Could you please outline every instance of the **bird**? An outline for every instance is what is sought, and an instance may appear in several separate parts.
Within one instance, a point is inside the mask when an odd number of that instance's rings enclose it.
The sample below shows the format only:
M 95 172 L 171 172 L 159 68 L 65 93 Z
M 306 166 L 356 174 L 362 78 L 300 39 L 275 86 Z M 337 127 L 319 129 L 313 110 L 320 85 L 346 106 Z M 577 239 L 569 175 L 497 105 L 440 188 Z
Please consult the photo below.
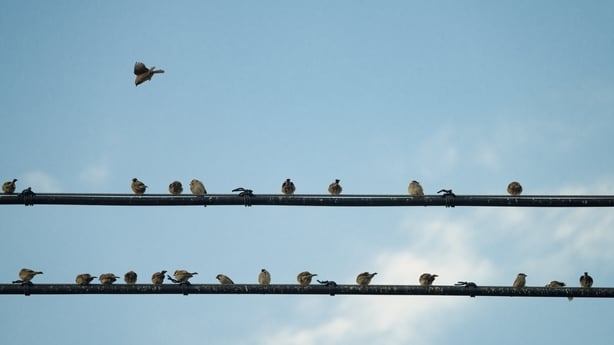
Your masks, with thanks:
M 22 268 L 19 272 L 19 280 L 14 281 L 12 282 L 16 284 L 18 283 L 22 284 L 31 285 L 32 284 L 31 280 L 37 275 L 39 274 L 43 274 L 43 272 L 39 271 L 34 271 L 30 269 L 26 268 Z
M 169 190 L 170 194 L 177 195 L 181 194 L 183 192 L 183 188 L 181 182 L 179 181 L 174 181 L 169 184 Z
M 438 278 L 438 275 L 436 274 L 424 273 L 420 275 L 419 280 L 420 285 L 429 286 L 427 285 L 432 285 L 432 284 L 437 276 Z
M 91 281 L 98 277 L 92 275 L 88 273 L 77 274 L 75 281 L 77 285 L 85 286 L 86 285 L 90 285 Z
M 566 286 L 567 285 L 563 282 L 558 281 L 554 280 L 552 281 L 546 285 L 545 286 L 545 287 L 550 288 L 561 288 Z
M 162 285 L 165 278 L 165 274 L 168 272 L 165 270 L 161 270 L 163 271 L 153 273 L 151 278 L 152 284 L 157 285 Z
M 313 274 L 307 271 L 303 271 L 297 275 L 297 279 L 298 283 L 302 286 L 306 286 L 310 284 L 314 276 L 317 276 L 317 274 Z
M 507 191 L 510 195 L 515 196 L 517 196 L 521 194 L 523 190 L 521 184 L 518 182 L 514 181 L 510 183 L 509 183 L 507 187 Z
M 15 192 L 16 187 L 15 182 L 19 180 L 16 179 L 11 180 L 13 181 L 7 181 L 3 183 L 2 188 L 3 193 L 7 194 L 11 194 Z
M 133 285 L 136 284 L 137 280 L 137 273 L 133 271 L 128 271 L 130 272 L 125 273 L 124 278 L 125 283 L 129 285 Z
M 146 188 L 149 188 L 144 183 L 135 178 L 132 179 L 131 188 L 132 190 L 135 194 L 140 195 L 144 194 L 146 190 Z
M 218 274 L 216 277 L 220 283 L 220 284 L 225 285 L 233 285 L 234 283 L 229 277 L 223 274 Z
M 586 288 L 591 288 L 593 284 L 593 278 L 586 272 L 584 272 L 584 275 L 580 276 L 579 280 L 580 282 L 581 287 Z
M 137 86 L 142 83 L 151 79 L 155 73 L 164 73 L 165 71 L 160 69 L 155 71 L 155 67 L 148 68 L 141 62 L 136 62 L 134 68 L 134 74 L 136 75 L 135 82 L 135 86 Z
M 282 184 L 281 190 L 283 194 L 289 196 L 294 194 L 295 190 L 296 189 L 294 184 L 291 180 L 290 178 L 287 178 Z
M 335 179 L 335 181 L 328 186 L 328 192 L 332 195 L 340 195 L 342 191 L 342 187 L 339 183 L 340 181 L 339 179 Z
M 103 273 L 105 274 L 101 274 L 98 279 L 102 285 L 109 285 L 113 284 L 116 280 L 120 278 L 112 273 Z
M 176 283 L 183 284 L 190 284 L 189 279 L 198 274 L 197 272 L 192 272 L 192 273 L 185 270 L 176 270 L 173 274 L 175 278 L 174 282 Z
M 363 273 L 358 274 L 356 278 L 356 283 L 361 286 L 365 286 L 369 285 L 373 277 L 378 274 L 376 272 L 372 273 L 367 272 L 363 272 Z
M 411 196 L 424 196 L 423 188 L 422 187 L 418 181 L 414 180 L 413 180 L 409 183 L 408 190 L 408 194 Z
M 265 269 L 261 269 L 261 271 L 258 276 L 258 283 L 261 285 L 270 285 L 271 277 L 270 273 Z
M 190 183 L 190 189 L 193 195 L 203 195 L 208 194 L 204 185 L 200 180 L 196 179 L 192 179 Z
M 516 278 L 513 283 L 513 287 L 516 288 L 521 288 L 525 287 L 526 283 L 526 279 L 527 275 L 523 273 L 518 273 L 517 277 Z

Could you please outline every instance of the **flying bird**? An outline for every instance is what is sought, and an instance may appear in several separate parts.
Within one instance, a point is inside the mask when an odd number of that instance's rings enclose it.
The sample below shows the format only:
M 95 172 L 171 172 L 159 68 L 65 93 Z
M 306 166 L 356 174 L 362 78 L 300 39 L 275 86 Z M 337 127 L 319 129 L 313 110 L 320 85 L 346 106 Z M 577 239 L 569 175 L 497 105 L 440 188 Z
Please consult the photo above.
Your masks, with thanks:
M 424 196 L 423 188 L 422 187 L 418 181 L 413 180 L 409 183 L 408 190 L 408 194 L 411 196 Z
M 377 274 L 376 272 L 372 273 L 367 272 L 363 272 L 363 273 L 358 274 L 356 278 L 356 283 L 361 286 L 365 286 L 369 285 L 373 277 Z
M 554 280 L 552 281 L 546 285 L 544 286 L 547 288 L 561 288 L 566 286 L 567 285 L 563 282 L 558 281 Z
M 200 180 L 196 179 L 192 179 L 190 183 L 190 189 L 193 195 L 203 195 L 208 194 L 204 185 Z
M 170 194 L 177 195 L 181 194 L 183 192 L 183 188 L 181 182 L 179 181 L 174 181 L 169 184 L 169 190 Z
M 144 183 L 135 178 L 132 179 L 131 188 L 132 190 L 135 194 L 140 195 L 144 194 L 146 190 L 146 188 L 149 188 Z
M 125 273 L 124 278 L 125 283 L 129 285 L 133 285 L 136 284 L 137 280 L 137 273 L 133 271 L 128 271 L 130 272 Z
M 526 279 L 527 275 L 523 273 L 518 273 L 517 277 L 516 278 L 513 283 L 513 287 L 516 288 L 521 288 L 525 287 L 526 283 Z
M 15 192 L 16 186 L 15 182 L 19 180 L 16 179 L 11 180 L 13 181 L 7 181 L 3 183 L 2 188 L 3 193 L 7 194 L 11 194 Z
M 220 283 L 220 284 L 225 285 L 233 285 L 234 283 L 229 277 L 223 274 L 218 274 L 216 277 Z
M 581 287 L 586 288 L 591 288 L 593 284 L 593 278 L 586 272 L 584 272 L 584 276 L 583 274 L 579 279 Z
M 510 183 L 509 183 L 507 187 L 507 191 L 510 195 L 515 196 L 517 196 L 521 194 L 523 190 L 521 184 L 518 182 L 514 181 Z
M 317 274 L 313 274 L 307 271 L 303 271 L 297 275 L 297 279 L 298 283 L 302 286 L 306 286 L 310 284 L 314 276 L 317 276 Z
M 270 285 L 271 280 L 271 276 L 269 272 L 265 269 L 261 269 L 261 271 L 258 276 L 258 283 L 261 285 Z
M 105 274 L 101 274 L 98 279 L 102 285 L 109 285 L 113 284 L 116 280 L 120 278 L 120 277 L 115 275 L 112 273 L 103 273 Z
M 19 280 L 14 281 L 11 283 L 17 284 L 28 285 L 32 285 L 31 281 L 35 276 L 39 274 L 43 274 L 43 272 L 38 271 L 34 271 L 30 269 L 26 268 L 22 268 L 19 272 Z
M 432 284 L 437 276 L 438 278 L 438 275 L 436 274 L 424 273 L 420 275 L 419 280 L 420 285 L 429 286 L 427 285 L 432 285 Z
M 155 67 L 150 68 L 150 69 L 145 66 L 146 65 L 141 62 L 136 62 L 134 68 L 134 74 L 136 75 L 135 82 L 135 86 L 137 86 L 142 83 L 151 79 L 155 73 L 164 73 L 164 70 L 158 69 L 160 70 L 155 70 Z
M 90 285 L 91 281 L 98 277 L 92 275 L 88 273 L 84 273 L 82 274 L 78 274 L 76 277 L 75 281 L 77 285 L 85 286 L 86 285 Z
M 342 191 L 342 187 L 339 182 L 341 181 L 339 179 L 335 179 L 335 181 L 328 186 L 328 192 L 332 195 L 340 195 Z
M 153 273 L 151 278 L 152 284 L 157 285 L 162 285 L 164 281 L 165 277 L 165 274 L 168 272 L 165 270 L 161 270 L 163 271 Z
M 281 191 L 283 194 L 288 196 L 293 195 L 296 189 L 294 184 L 289 177 L 282 183 Z
M 175 283 L 183 284 L 188 285 L 190 284 L 189 279 L 198 274 L 197 272 L 192 272 L 192 273 L 185 270 L 176 270 L 174 273 L 175 280 L 169 277 L 169 279 Z

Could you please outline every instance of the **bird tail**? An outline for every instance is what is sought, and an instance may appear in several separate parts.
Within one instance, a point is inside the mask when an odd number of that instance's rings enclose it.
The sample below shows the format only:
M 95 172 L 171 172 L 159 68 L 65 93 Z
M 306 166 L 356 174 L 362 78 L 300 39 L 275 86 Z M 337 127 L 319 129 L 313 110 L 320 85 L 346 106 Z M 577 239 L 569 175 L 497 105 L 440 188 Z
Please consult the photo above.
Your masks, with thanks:
M 152 67 L 152 73 L 165 73 L 165 71 L 161 69 L 157 70 L 154 70 L 154 67 Z

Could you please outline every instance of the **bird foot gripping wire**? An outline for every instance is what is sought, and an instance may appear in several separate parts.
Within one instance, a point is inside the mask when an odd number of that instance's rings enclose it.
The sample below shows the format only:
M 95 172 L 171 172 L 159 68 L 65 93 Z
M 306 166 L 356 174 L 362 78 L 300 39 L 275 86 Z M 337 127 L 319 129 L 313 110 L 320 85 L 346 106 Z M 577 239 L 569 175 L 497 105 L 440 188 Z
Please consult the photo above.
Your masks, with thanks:
M 445 200 L 444 199 L 445 206 L 446 208 L 451 207 L 455 207 L 454 200 L 454 199 L 456 196 L 452 191 L 452 189 L 442 189 L 436 193 L 440 194 L 438 193 L 443 193 L 442 196 L 443 196 Z
M 27 206 L 32 206 L 34 205 L 33 201 L 36 194 L 32 191 L 31 187 L 27 187 L 29 188 L 24 189 L 19 195 L 22 199 L 26 207 Z
M 253 195 L 253 190 L 244 188 L 243 187 L 239 187 L 232 190 L 232 192 L 241 192 L 237 195 L 240 197 L 243 197 L 244 201 L 244 206 L 247 207 L 251 207 L 252 205 L 251 198 L 254 194 Z
M 337 286 L 337 283 L 334 281 L 328 281 L 330 280 L 323 281 L 317 280 L 317 282 L 329 288 L 329 295 L 331 296 L 335 296 L 335 290 Z

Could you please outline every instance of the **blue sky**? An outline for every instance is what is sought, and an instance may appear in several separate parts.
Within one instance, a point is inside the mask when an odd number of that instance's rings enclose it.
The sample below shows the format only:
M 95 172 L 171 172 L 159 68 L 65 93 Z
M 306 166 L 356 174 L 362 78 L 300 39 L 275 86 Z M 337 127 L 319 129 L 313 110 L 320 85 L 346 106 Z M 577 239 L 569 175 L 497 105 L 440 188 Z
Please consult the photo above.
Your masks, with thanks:
M 509 181 L 520 180 L 527 194 L 614 194 L 614 162 L 610 157 L 614 124 L 614 4 L 607 1 L 434 1 L 314 1 L 139 2 L 97 1 L 9 2 L 0 10 L 0 63 L 4 72 L 0 89 L 4 156 L 0 174 L 3 181 L 18 177 L 18 190 L 31 186 L 37 192 L 129 193 L 133 176 L 147 183 L 150 193 L 166 193 L 170 181 L 201 178 L 210 193 L 228 193 L 237 186 L 248 186 L 258 193 L 277 193 L 285 178 L 294 179 L 298 194 L 324 194 L 329 183 L 339 177 L 345 194 L 405 194 L 410 180 L 420 180 L 428 195 L 447 187 L 459 194 L 503 194 Z M 468 279 L 482 285 L 510 285 L 519 271 L 527 274 L 527 285 L 542 286 L 555 278 L 575 287 L 580 273 L 589 270 L 597 286 L 614 286 L 613 215 L 610 209 L 421 208 L 165 207 L 15 206 L 0 207 L 5 237 L 0 243 L 0 280 L 13 281 L 22 266 L 44 271 L 34 282 L 72 283 L 76 274 L 136 271 L 145 283 L 154 271 L 184 269 L 200 272 L 194 283 L 213 283 L 218 272 L 229 275 L 236 283 L 254 283 L 261 267 L 270 270 L 273 283 L 294 283 L 297 272 L 308 270 L 341 283 L 353 283 L 357 272 L 378 271 L 374 284 L 416 284 L 421 272 L 438 273 L 440 285 Z M 266 345 L 447 343 L 515 344 L 520 336 L 525 343 L 577 343 L 589 337 L 590 344 L 611 344 L 612 300 L 576 299 L 349 296 L 88 296 L 0 296 L 0 343 L 59 343 L 120 344 L 177 342 Z M 132 71 L 135 60 L 167 71 L 136 88 Z

